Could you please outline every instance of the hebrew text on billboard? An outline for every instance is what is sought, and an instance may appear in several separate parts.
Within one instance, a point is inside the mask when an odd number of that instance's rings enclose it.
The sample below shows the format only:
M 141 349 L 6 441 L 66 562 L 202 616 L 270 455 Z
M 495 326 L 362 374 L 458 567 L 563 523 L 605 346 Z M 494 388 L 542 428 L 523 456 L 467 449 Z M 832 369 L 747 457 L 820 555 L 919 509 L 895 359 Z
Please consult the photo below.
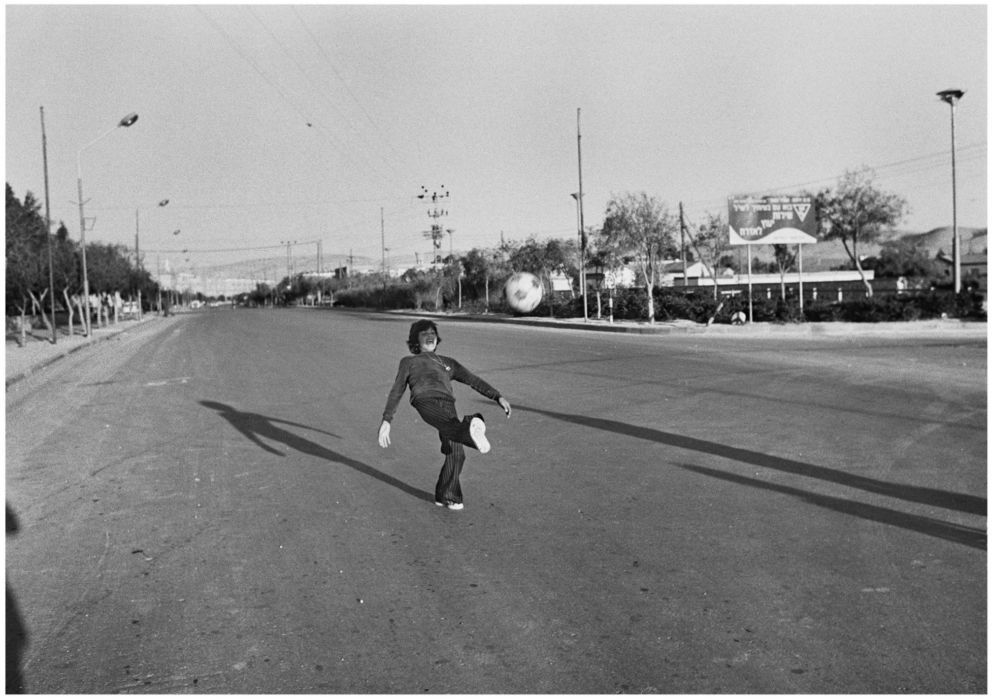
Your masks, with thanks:
M 779 195 L 760 197 L 729 197 L 729 229 L 730 245 L 767 244 L 803 244 L 816 243 L 817 219 L 812 197 L 805 195 Z

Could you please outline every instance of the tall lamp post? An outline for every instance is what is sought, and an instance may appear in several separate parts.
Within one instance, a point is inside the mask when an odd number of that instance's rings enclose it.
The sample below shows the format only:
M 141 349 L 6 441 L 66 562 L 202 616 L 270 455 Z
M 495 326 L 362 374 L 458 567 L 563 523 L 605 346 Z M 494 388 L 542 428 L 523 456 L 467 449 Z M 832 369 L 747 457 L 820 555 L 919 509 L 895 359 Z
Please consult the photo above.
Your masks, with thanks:
M 86 257 L 84 202 L 83 196 L 81 159 L 83 151 L 96 143 L 120 127 L 131 127 L 138 119 L 138 115 L 133 112 L 124 117 L 113 127 L 79 149 L 77 156 L 77 180 L 81 233 L 81 259 L 83 278 L 84 312 L 85 313 L 84 330 L 87 337 L 91 335 L 89 292 Z
M 580 276 L 584 315 L 584 322 L 588 322 L 588 311 L 586 277 L 586 258 L 587 240 L 583 218 L 583 194 L 582 171 L 581 144 L 580 117 L 580 108 L 577 108 L 577 149 L 578 157 L 579 189 L 576 197 L 579 209 L 580 243 Z
M 52 335 L 51 342 L 54 346 L 57 342 L 57 326 L 55 318 L 55 294 L 51 226 L 48 172 L 47 153 L 47 139 L 45 127 L 44 106 L 40 107 L 42 140 L 45 199 L 45 219 L 48 262 L 50 301 L 52 324 Z
M 953 227 L 953 271 L 954 291 L 957 295 L 961 290 L 961 249 L 957 227 L 955 147 L 955 106 L 964 94 L 964 90 L 950 89 L 936 93 L 939 98 L 950 105 L 951 111 L 951 147 L 952 181 Z
M 136 267 L 140 273 L 143 268 L 140 257 L 139 234 L 139 216 L 140 206 L 135 209 L 135 259 Z M 138 293 L 138 308 L 137 315 L 140 321 L 142 314 L 141 290 L 139 284 Z M 170 200 L 167 198 L 159 201 L 157 206 L 162 207 L 168 205 Z

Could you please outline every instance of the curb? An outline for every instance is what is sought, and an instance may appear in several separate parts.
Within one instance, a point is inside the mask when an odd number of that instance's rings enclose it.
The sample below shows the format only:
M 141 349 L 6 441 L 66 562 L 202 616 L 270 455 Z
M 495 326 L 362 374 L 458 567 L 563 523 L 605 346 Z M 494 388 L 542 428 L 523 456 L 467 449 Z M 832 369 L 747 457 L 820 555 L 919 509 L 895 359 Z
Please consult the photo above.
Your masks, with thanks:
M 793 336 L 852 336 L 933 334 L 938 333 L 963 334 L 987 337 L 987 323 L 978 321 L 936 320 L 917 322 L 867 323 L 817 322 L 798 324 L 753 323 L 740 326 L 725 324 L 706 325 L 687 321 L 611 325 L 604 321 L 560 321 L 529 317 L 512 317 L 487 314 L 448 314 L 433 312 L 415 312 L 403 310 L 379 312 L 392 315 L 443 319 L 447 321 L 465 321 L 512 324 L 537 327 L 650 335 L 679 334 L 694 334 L 733 335 L 743 338 L 758 336 L 786 335 Z M 374 308 L 353 311 L 378 312 Z
M 9 388 L 12 385 L 24 379 L 30 375 L 45 368 L 72 353 L 96 343 L 99 339 L 92 339 L 87 341 L 39 362 L 5 379 L 5 388 Z
M 91 346 L 114 338 L 133 329 L 135 325 L 130 327 L 112 331 L 97 337 L 91 337 L 86 340 L 43 360 L 37 362 L 9 377 L 5 378 L 5 389 L 23 380 L 29 376 L 74 353 Z M 139 324 L 145 323 L 147 319 L 143 319 Z

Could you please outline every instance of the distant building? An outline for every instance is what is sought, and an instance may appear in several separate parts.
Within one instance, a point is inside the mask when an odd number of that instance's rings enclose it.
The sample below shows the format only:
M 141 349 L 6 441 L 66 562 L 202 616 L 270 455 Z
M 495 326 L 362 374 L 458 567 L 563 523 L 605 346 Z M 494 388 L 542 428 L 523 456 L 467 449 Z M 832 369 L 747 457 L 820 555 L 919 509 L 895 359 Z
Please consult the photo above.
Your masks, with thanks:
M 981 254 L 972 254 L 966 253 L 962 255 L 960 261 L 962 288 L 974 288 L 984 294 L 987 292 L 987 256 L 985 252 Z M 942 270 L 947 281 L 952 284 L 954 280 L 954 261 L 952 256 L 940 251 L 935 259 Z
M 681 261 L 677 261 L 664 264 L 661 282 L 661 286 L 682 286 L 685 280 L 687 286 L 691 285 L 698 286 L 696 280 L 707 279 L 706 284 L 713 285 L 711 273 L 702 262 L 691 262 L 684 265 Z M 733 268 L 725 267 L 717 270 L 718 284 L 722 280 L 734 278 L 735 274 Z

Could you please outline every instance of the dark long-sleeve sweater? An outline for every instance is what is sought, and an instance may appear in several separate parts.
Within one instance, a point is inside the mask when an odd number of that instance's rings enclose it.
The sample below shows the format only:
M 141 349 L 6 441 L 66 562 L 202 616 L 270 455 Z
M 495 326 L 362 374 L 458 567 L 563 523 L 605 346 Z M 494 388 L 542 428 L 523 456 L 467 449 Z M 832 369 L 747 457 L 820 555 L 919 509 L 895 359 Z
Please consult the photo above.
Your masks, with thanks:
M 497 402 L 501 395 L 496 389 L 464 367 L 454 359 L 426 352 L 408 356 L 401 359 L 395 381 L 389 393 L 382 420 L 391 422 L 405 389 L 410 386 L 410 401 L 413 405 L 419 398 L 445 398 L 453 400 L 452 380 L 464 383 L 479 393 Z

